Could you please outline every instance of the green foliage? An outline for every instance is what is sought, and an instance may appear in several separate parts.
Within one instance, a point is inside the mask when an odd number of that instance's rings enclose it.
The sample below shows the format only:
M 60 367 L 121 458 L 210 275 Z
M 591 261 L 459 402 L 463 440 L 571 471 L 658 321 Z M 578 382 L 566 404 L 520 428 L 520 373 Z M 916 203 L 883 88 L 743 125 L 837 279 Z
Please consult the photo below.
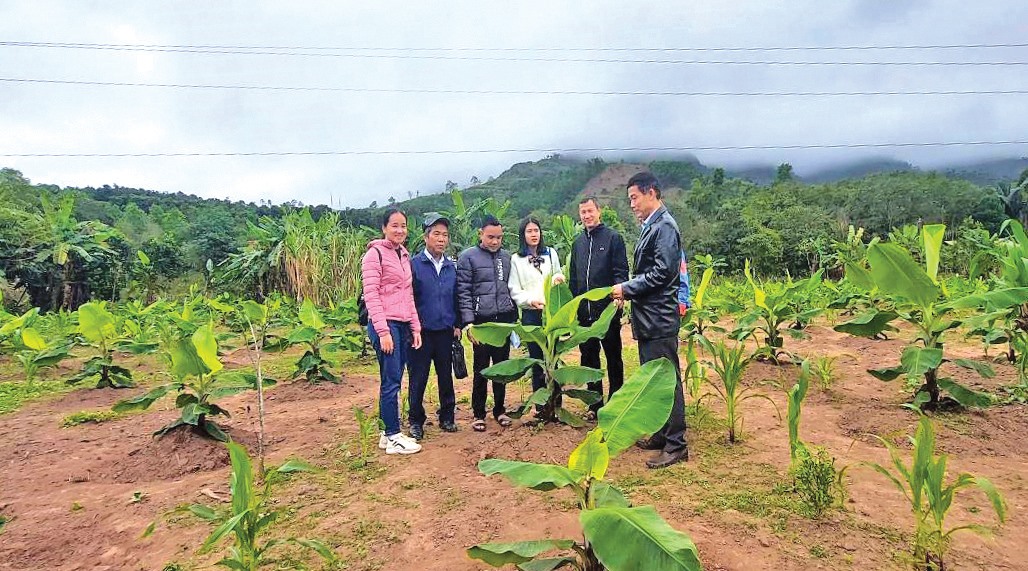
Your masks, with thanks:
M 158 386 L 143 394 L 116 403 L 111 409 L 116 412 L 147 409 L 156 401 L 173 391 L 177 393 L 175 404 L 181 411 L 180 418 L 158 430 L 155 435 L 163 435 L 179 427 L 191 427 L 198 432 L 220 441 L 229 441 L 228 435 L 208 417 L 221 415 L 229 416 L 229 412 L 217 404 L 215 400 L 257 387 L 256 375 L 233 372 L 223 372 L 223 366 L 217 356 L 218 344 L 212 324 L 197 329 L 190 337 L 177 340 L 171 347 L 171 373 L 177 380 L 173 383 Z M 272 384 L 271 379 L 264 379 L 264 385 Z
M 570 488 L 578 498 L 584 542 L 567 539 L 481 544 L 468 549 L 468 556 L 495 567 L 511 564 L 522 570 L 573 568 L 583 571 L 624 571 L 640 569 L 643 561 L 648 568 L 689 571 L 701 569 L 696 547 L 688 536 L 671 528 L 650 506 L 630 507 L 623 494 L 604 480 L 611 459 L 626 449 L 639 438 L 656 432 L 665 422 L 669 414 L 677 379 L 672 365 L 666 358 L 644 364 L 624 385 L 599 412 L 596 426 L 570 455 L 567 466 L 489 459 L 479 462 L 479 470 L 486 475 L 501 474 L 515 485 L 541 491 Z M 556 556 L 540 557 L 556 551 Z
M 98 424 L 122 418 L 126 415 L 122 413 L 115 412 L 108 410 L 101 410 L 99 411 L 80 411 L 65 416 L 61 421 L 60 425 L 65 428 L 76 426 L 81 424 L 90 423 Z
M 787 417 L 789 434 L 791 466 L 795 467 L 799 460 L 809 455 L 806 444 L 799 439 L 799 426 L 802 409 L 802 404 L 806 396 L 809 385 L 811 367 L 809 361 L 804 361 L 801 366 L 801 373 L 796 384 L 787 392 Z
M 121 338 L 118 333 L 115 316 L 105 306 L 102 302 L 89 302 L 81 306 L 78 311 L 78 333 L 86 346 L 94 349 L 94 355 L 83 364 L 83 369 L 76 375 L 68 380 L 69 384 L 88 379 L 97 378 L 96 388 L 126 388 L 133 387 L 131 371 L 114 363 L 114 347 Z
M 319 305 L 326 306 L 356 297 L 360 286 L 360 258 L 366 250 L 367 243 L 378 233 L 373 229 L 345 225 L 338 213 L 324 213 L 317 219 L 309 208 L 287 214 L 280 219 L 262 217 L 256 224 L 248 221 L 246 226 L 249 240 L 245 248 L 236 253 L 229 254 L 224 262 L 219 265 L 215 275 L 215 285 L 261 302 L 274 291 L 298 299 L 310 299 Z
M 820 517 L 835 503 L 837 496 L 838 476 L 835 466 L 835 461 L 824 448 L 816 447 L 813 452 L 809 452 L 802 454 L 794 469 L 794 488 L 802 501 L 810 517 Z
M 62 337 L 54 342 L 48 342 L 40 331 L 40 327 L 45 325 L 44 319 L 39 317 L 37 309 L 33 308 L 17 318 L 8 314 L 0 314 L 0 347 L 8 346 L 15 354 L 15 359 L 22 365 L 26 383 L 33 383 L 40 370 L 55 367 L 64 359 L 68 357 L 71 343 Z
M 358 460 L 361 464 L 366 465 L 374 457 L 376 441 L 379 435 L 379 419 L 377 414 L 367 414 L 361 407 L 353 406 L 355 420 L 358 426 L 357 437 L 359 452 Z
M 536 405 L 541 405 L 536 417 L 545 422 L 562 422 L 573 425 L 582 425 L 582 421 L 561 406 L 563 395 L 581 400 L 588 405 L 598 401 L 594 392 L 575 388 L 602 378 L 602 370 L 564 364 L 563 356 L 587 340 L 602 337 L 606 332 L 617 310 L 614 304 L 609 305 L 593 325 L 586 327 L 578 324 L 578 308 L 583 301 L 603 299 L 609 296 L 610 288 L 598 288 L 573 298 L 567 284 L 552 285 L 548 278 L 544 287 L 545 307 L 542 326 L 491 323 L 475 325 L 470 332 L 478 342 L 501 347 L 513 331 L 524 341 L 538 343 L 543 353 L 543 359 L 512 359 L 484 369 L 481 373 L 496 382 L 508 383 L 519 379 L 530 373 L 533 366 L 541 366 L 547 384 L 535 392 L 512 416 L 521 416 Z
M 92 220 L 80 221 L 74 217 L 75 196 L 69 193 L 55 195 L 37 191 L 34 198 L 38 198 L 38 202 L 15 203 L 7 202 L 0 210 L 0 272 L 17 287 L 25 289 L 33 306 L 46 310 L 62 308 L 71 310 L 88 300 L 90 275 L 100 273 L 100 268 L 111 265 L 115 253 L 108 242 L 120 233 L 101 222 Z M 29 186 L 20 184 L 19 192 L 33 192 Z
M 884 331 L 890 321 L 900 318 L 914 326 L 917 332 L 916 340 L 905 347 L 898 366 L 867 371 L 878 379 L 890 381 L 902 375 L 924 378 L 924 383 L 915 393 L 913 407 L 934 408 L 940 406 L 940 391 L 945 391 L 961 406 L 988 406 L 993 401 L 989 395 L 972 390 L 947 377 L 940 377 L 940 367 L 948 362 L 989 376 L 991 369 L 973 361 L 945 359 L 943 334 L 963 323 L 952 315 L 960 310 L 971 309 L 987 312 L 1009 309 L 1028 302 L 1028 287 L 1001 287 L 986 293 L 977 293 L 951 298 L 944 283 L 938 279 L 938 267 L 945 228 L 940 225 L 925 225 L 922 230 L 923 266 L 915 262 L 909 250 L 893 243 L 876 243 L 867 248 L 868 269 L 867 276 L 878 294 L 888 301 L 890 309 L 886 314 L 876 313 L 869 319 L 866 314 L 850 322 L 836 326 L 836 330 L 868 336 L 873 336 Z
M 760 344 L 755 357 L 759 359 L 779 363 L 779 357 L 788 353 L 784 348 L 784 334 L 798 339 L 810 336 L 802 329 L 823 310 L 816 308 L 811 308 L 805 302 L 811 291 L 819 286 L 823 271 L 819 270 L 807 279 L 796 282 L 789 279 L 784 286 L 772 289 L 763 287 L 754 280 L 747 260 L 744 273 L 753 291 L 752 303 L 749 304 L 747 313 L 737 321 L 736 328 L 731 334 L 732 338 L 740 341 L 751 336 Z M 793 321 L 792 326 L 787 326 L 789 321 Z
M 330 364 L 322 355 L 322 349 L 329 350 L 338 350 L 341 344 L 341 340 L 349 340 L 342 336 L 334 336 L 325 333 L 327 323 L 323 320 L 320 311 L 309 298 L 304 300 L 299 309 L 298 317 L 299 323 L 298 327 L 288 334 L 285 339 L 288 344 L 303 344 L 308 348 L 296 364 L 296 369 L 291 375 L 295 377 L 302 374 L 308 382 L 315 383 L 323 381 L 339 383 L 338 377 L 329 370 Z M 353 341 L 347 348 L 353 349 Z
M 822 391 L 829 391 L 836 380 L 836 370 L 835 366 L 840 355 L 820 355 L 813 358 L 810 367 L 812 373 L 816 378 L 819 386 Z
M 283 539 L 265 539 L 272 525 L 278 520 L 285 510 L 273 507 L 271 492 L 274 485 L 284 480 L 289 474 L 316 471 L 311 465 L 295 460 L 291 460 L 262 474 L 255 474 L 245 448 L 230 441 L 227 445 L 232 467 L 230 478 L 231 503 L 227 513 L 201 504 L 193 504 L 184 509 L 216 526 L 201 547 L 200 552 L 207 552 L 214 548 L 226 537 L 232 537 L 232 545 L 228 549 L 228 555 L 215 564 L 239 571 L 256 571 L 268 562 L 268 552 L 277 545 L 292 544 L 312 550 L 330 563 L 338 559 L 330 547 L 317 540 L 291 537 Z M 144 537 L 154 532 L 156 521 L 147 528 Z M 263 478 L 263 484 L 257 484 L 259 478 Z
M 705 396 L 715 396 L 725 404 L 729 431 L 728 436 L 729 442 L 734 444 L 737 439 L 737 431 L 742 422 L 741 404 L 756 397 L 772 403 L 780 419 L 781 416 L 774 401 L 762 393 L 752 392 L 754 388 L 743 385 L 743 374 L 755 355 L 746 355 L 746 349 L 743 343 L 736 343 L 734 347 L 729 348 L 722 339 L 712 343 L 704 339 L 703 345 L 712 358 L 706 363 L 719 376 L 720 384 L 708 379 L 708 385 L 716 391 Z
M 23 382 L 0 382 L 0 414 L 6 414 L 17 410 L 27 402 L 38 399 L 67 392 L 69 388 L 67 384 L 61 381 L 40 381 L 31 383 Z
M 910 440 L 913 447 L 911 464 L 906 464 L 899 450 L 888 441 L 878 438 L 889 451 L 892 463 L 892 469 L 876 463 L 866 464 L 894 484 L 909 502 L 914 519 L 913 550 L 913 563 L 920 568 L 937 571 L 945 569 L 944 559 L 950 547 L 952 535 L 958 531 L 966 530 L 985 535 L 989 529 L 978 525 L 965 525 L 946 529 L 945 521 L 957 492 L 972 486 L 978 487 L 986 496 L 1001 523 L 1006 520 L 1007 506 L 1000 494 L 989 480 L 963 473 L 950 483 L 946 482 L 947 454 L 935 454 L 935 432 L 930 418 L 921 415 L 915 435 Z

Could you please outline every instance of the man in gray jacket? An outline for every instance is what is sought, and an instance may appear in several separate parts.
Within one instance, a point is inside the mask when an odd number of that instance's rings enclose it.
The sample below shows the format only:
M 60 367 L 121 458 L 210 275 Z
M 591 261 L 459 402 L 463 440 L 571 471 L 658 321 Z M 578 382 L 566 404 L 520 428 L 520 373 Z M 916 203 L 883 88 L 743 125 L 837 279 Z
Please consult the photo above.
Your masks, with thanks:
M 634 252 L 634 278 L 613 286 L 612 298 L 632 301 L 631 320 L 634 336 L 638 340 L 640 364 L 664 357 L 670 360 L 675 368 L 677 380 L 670 417 L 660 431 L 637 444 L 640 448 L 662 451 L 646 463 L 648 468 L 663 468 L 688 459 L 688 450 L 685 438 L 685 406 L 678 352 L 678 333 L 680 325 L 678 298 L 680 283 L 681 240 L 678 225 L 662 201 L 658 180 L 651 173 L 643 172 L 632 176 L 627 184 L 630 207 L 642 224 L 642 231 Z
M 511 254 L 501 249 L 503 232 L 500 222 L 494 216 L 485 216 L 479 231 L 480 244 L 461 252 L 457 264 L 457 301 L 460 321 L 464 327 L 488 322 L 513 323 L 517 321 L 518 314 L 507 284 L 511 268 Z M 469 338 L 473 345 L 473 373 L 472 406 L 475 419 L 472 423 L 473 430 L 480 432 L 486 431 L 485 417 L 488 381 L 480 372 L 485 368 L 507 360 L 510 353 L 510 341 L 501 347 L 494 347 L 477 342 L 469 330 Z M 492 411 L 494 417 L 501 426 L 509 426 L 512 422 L 505 409 L 505 383 L 492 382 L 494 405 Z

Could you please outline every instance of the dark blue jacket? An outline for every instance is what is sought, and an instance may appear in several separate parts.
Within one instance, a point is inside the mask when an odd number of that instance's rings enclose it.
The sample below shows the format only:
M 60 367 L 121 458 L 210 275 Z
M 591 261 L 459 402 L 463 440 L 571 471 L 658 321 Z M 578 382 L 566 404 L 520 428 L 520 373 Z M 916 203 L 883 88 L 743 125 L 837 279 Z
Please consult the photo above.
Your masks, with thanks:
M 415 304 L 421 323 L 422 330 L 436 331 L 451 330 L 458 325 L 457 314 L 456 279 L 457 281 L 456 267 L 453 261 L 445 257 L 441 271 L 437 274 L 433 264 L 423 251 L 412 257 L 411 261 Z

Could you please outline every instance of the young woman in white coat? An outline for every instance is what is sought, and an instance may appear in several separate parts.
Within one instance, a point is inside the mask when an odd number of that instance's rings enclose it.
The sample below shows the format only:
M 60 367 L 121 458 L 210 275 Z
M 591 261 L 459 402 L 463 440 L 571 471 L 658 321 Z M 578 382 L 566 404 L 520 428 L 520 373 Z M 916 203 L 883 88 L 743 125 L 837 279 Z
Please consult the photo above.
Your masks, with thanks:
M 560 265 L 559 256 L 554 248 L 546 246 L 539 221 L 531 216 L 521 222 L 519 229 L 519 250 L 512 258 L 511 270 L 508 281 L 508 286 L 513 300 L 520 310 L 522 325 L 543 325 L 542 316 L 545 305 L 544 282 L 549 278 L 554 286 L 563 283 L 565 279 Z M 542 369 L 536 365 L 532 373 L 532 386 L 534 391 L 546 386 Z M 528 343 L 529 356 L 538 359 L 543 359 L 542 349 L 536 343 Z

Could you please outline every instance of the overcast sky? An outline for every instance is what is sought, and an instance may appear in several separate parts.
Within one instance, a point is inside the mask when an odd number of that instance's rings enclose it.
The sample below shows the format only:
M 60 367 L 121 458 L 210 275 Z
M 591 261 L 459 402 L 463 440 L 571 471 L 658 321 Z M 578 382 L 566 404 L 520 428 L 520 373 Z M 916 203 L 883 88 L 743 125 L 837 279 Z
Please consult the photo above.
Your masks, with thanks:
M 546 153 L 123 158 L 23 158 L 9 155 L 35 153 L 193 153 L 391 151 L 796 145 L 1028 140 L 1028 95 L 825 97 L 703 97 L 530 94 L 438 94 L 88 86 L 0 81 L 0 165 L 20 170 L 34 182 L 74 186 L 119 185 L 221 198 L 350 206 L 442 190 L 445 182 L 494 177 L 513 163 L 541 159 Z M 421 2 L 85 1 L 0 0 L 0 42 L 55 42 L 197 46 L 290 46 L 310 48 L 671 48 L 995 44 L 1028 42 L 1028 3 L 1009 1 L 835 1 L 543 2 Z M 356 52 L 288 50 L 299 55 L 151 52 L 0 45 L 0 78 L 138 83 L 429 90 L 782 92 L 827 91 L 1028 90 L 1028 66 L 709 65 L 565 61 L 571 59 L 905 62 L 913 61 L 1028 62 L 1028 48 L 910 50 L 689 52 L 419 51 L 363 51 L 372 57 L 337 57 Z M 694 152 L 704 163 L 732 166 L 790 161 L 800 175 L 839 160 L 887 155 L 929 167 L 944 161 L 1028 155 L 1027 146 L 852 150 L 735 150 Z M 414 59 L 409 56 L 559 59 L 564 61 L 496 61 L 476 59 Z

